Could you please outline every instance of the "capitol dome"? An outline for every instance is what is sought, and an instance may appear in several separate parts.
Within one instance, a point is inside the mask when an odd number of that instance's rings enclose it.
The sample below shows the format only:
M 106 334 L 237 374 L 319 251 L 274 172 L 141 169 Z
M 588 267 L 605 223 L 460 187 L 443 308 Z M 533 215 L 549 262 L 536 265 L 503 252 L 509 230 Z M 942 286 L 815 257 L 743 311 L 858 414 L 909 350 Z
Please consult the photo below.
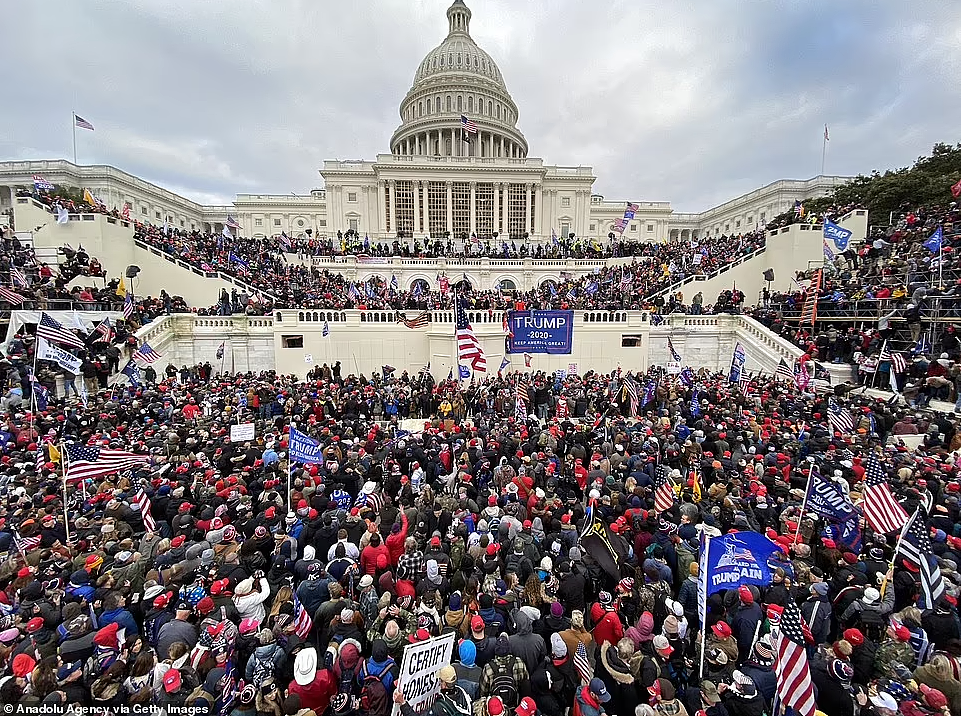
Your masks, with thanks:
M 526 139 L 517 127 L 517 108 L 508 91 L 502 75 L 494 60 L 476 44 L 468 31 L 472 13 L 462 0 L 455 0 L 447 11 L 449 30 L 447 37 L 435 48 L 428 53 L 417 69 L 412 86 L 400 106 L 401 123 L 391 139 L 391 151 L 394 155 L 449 156 L 466 156 L 500 158 L 526 158 L 528 149 Z M 477 126 L 477 133 L 468 135 L 463 129 L 462 115 Z M 463 141 L 467 135 L 471 142 Z

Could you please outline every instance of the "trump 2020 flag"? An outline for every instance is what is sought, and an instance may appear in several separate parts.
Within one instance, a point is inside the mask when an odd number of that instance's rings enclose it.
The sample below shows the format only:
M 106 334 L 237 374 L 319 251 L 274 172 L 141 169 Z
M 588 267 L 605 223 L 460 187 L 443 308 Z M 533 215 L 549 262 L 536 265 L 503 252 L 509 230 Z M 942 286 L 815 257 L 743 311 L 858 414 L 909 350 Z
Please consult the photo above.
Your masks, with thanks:
M 310 437 L 291 427 L 289 437 L 289 452 L 291 460 L 304 464 L 315 464 L 323 462 L 322 448 L 318 442 Z
M 779 546 L 764 535 L 756 532 L 737 532 L 706 541 L 706 548 L 702 557 L 703 564 L 699 576 L 703 583 L 705 596 L 727 589 L 735 589 L 743 584 L 770 585 L 775 568 L 782 565 L 771 559 L 780 552 Z
M 934 233 L 924 242 L 923 246 L 933 253 L 938 253 L 941 251 L 943 236 L 943 231 L 941 226 L 938 226 Z
M 741 343 L 737 342 L 733 351 L 729 379 L 730 383 L 739 383 L 746 361 L 746 353 Z
M 844 521 L 850 518 L 854 513 L 853 505 L 848 497 L 837 484 L 821 476 L 816 467 L 812 467 L 807 489 L 806 504 L 806 509 L 823 517 L 839 521 Z
M 832 240 L 837 250 L 842 252 L 846 250 L 853 232 L 836 224 L 829 219 L 825 219 L 823 230 L 823 238 L 826 240 Z

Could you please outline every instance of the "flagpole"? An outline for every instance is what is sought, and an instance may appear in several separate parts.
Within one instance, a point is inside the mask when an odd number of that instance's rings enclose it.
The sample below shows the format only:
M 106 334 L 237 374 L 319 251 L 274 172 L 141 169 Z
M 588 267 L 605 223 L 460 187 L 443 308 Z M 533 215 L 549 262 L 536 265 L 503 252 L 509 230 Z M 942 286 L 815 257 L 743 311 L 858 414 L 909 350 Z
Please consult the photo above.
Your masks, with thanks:
M 707 593 L 707 579 L 706 570 L 699 569 L 698 579 L 703 582 L 702 597 L 700 608 L 700 651 L 699 678 L 703 679 L 704 674 L 706 643 Z M 704 535 L 704 541 L 702 546 L 703 554 L 698 557 L 709 555 L 709 547 L 712 537 L 708 534 L 701 533 Z M 706 565 L 709 559 L 705 558 L 702 562 Z
M 880 591 L 881 596 L 883 599 L 888 581 L 888 576 L 894 568 L 896 559 L 897 559 L 902 541 L 905 534 L 913 524 L 913 522 L 916 518 L 920 507 L 918 507 L 915 512 L 908 520 L 902 528 L 891 559 L 889 564 L 889 568 L 885 574 L 881 584 Z
M 794 537 L 794 542 L 797 543 L 803 519 L 810 490 L 810 486 L 814 468 L 814 457 L 808 457 L 809 467 L 808 483 L 805 492 L 798 518 L 797 528 Z
M 72 112 L 72 118 L 71 125 L 72 129 L 73 151 L 73 156 L 74 164 L 77 165 L 77 155 L 76 132 L 76 117 L 75 112 Z
M 63 489 L 64 516 L 65 520 L 65 532 L 68 545 L 70 541 L 69 517 L 68 508 L 67 480 L 64 457 L 65 450 L 63 444 L 61 444 L 60 457 L 60 466 L 62 475 Z
M 826 145 L 828 140 L 827 140 L 826 132 L 822 139 L 822 155 L 821 168 L 820 175 L 823 176 L 825 167 Z

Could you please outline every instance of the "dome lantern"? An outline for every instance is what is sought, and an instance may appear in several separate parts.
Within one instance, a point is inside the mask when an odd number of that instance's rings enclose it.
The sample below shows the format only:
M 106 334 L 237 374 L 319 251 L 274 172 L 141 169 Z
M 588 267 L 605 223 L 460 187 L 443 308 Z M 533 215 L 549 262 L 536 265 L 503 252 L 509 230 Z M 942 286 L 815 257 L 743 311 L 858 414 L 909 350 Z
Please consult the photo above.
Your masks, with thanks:
M 471 12 L 463 0 L 454 0 L 454 2 L 447 11 L 447 15 L 449 22 L 449 30 L 448 37 L 455 34 L 460 34 L 469 35 L 469 24 L 471 16 Z

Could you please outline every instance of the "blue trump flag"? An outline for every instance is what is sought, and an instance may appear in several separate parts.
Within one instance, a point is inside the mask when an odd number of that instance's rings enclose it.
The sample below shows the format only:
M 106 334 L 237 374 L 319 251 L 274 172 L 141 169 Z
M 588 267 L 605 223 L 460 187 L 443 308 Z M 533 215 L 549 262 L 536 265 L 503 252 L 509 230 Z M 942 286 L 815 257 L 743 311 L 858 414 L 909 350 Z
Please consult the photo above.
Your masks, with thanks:
M 839 521 L 845 521 L 855 514 L 853 505 L 848 497 L 837 484 L 821 476 L 816 468 L 812 467 L 805 500 L 805 509 L 823 517 Z
M 777 558 L 783 555 L 778 545 L 764 535 L 756 532 L 737 532 L 702 541 L 699 570 L 699 590 L 704 598 L 716 592 L 729 589 L 735 589 L 742 585 L 755 585 L 768 586 L 772 581 L 774 570 L 789 563 L 782 562 Z
M 845 251 L 853 232 L 836 224 L 829 219 L 825 219 L 823 229 L 823 236 L 825 240 L 832 240 L 838 251 Z
M 304 464 L 318 464 L 323 462 L 322 448 L 317 441 L 291 427 L 289 439 L 289 451 L 291 460 Z
M 122 374 L 126 375 L 130 383 L 136 386 L 141 385 L 142 379 L 141 368 L 131 359 L 121 371 Z
M 859 524 L 860 518 L 860 514 L 856 513 L 850 518 L 841 522 L 829 522 L 822 531 L 820 536 L 835 540 L 836 545 L 845 547 L 855 553 L 859 553 L 863 545 L 861 530 Z
M 938 226 L 934 233 L 924 242 L 923 246 L 933 253 L 938 253 L 941 251 L 943 235 L 943 231 L 941 226 Z
M 459 365 L 458 368 L 459 378 L 463 380 L 470 379 L 471 375 L 470 369 L 463 365 Z

